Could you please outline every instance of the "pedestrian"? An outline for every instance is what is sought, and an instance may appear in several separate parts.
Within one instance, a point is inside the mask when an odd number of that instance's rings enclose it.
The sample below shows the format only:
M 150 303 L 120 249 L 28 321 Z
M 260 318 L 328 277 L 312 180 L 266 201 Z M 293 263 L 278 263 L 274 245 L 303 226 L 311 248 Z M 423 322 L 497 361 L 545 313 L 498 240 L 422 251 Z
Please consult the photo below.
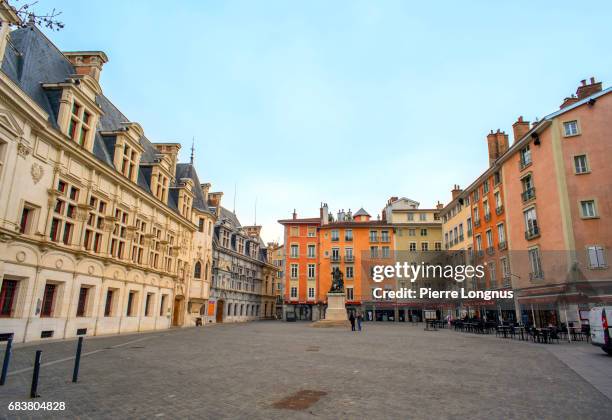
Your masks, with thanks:
M 351 330 L 354 331 L 355 331 L 355 317 L 353 313 L 351 312 L 349 319 L 349 320 L 351 324 Z
M 360 311 L 357 316 L 357 325 L 358 331 L 362 331 L 362 325 L 363 317 Z

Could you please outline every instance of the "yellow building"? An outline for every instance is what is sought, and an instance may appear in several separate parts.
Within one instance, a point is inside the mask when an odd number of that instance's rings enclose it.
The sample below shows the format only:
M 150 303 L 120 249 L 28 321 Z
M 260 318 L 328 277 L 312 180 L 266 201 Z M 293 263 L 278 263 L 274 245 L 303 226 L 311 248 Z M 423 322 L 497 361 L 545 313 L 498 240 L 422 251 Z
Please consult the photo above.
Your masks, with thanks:
M 456 184 L 451 192 L 452 196 L 451 202 L 444 207 L 440 212 L 440 217 L 442 220 L 442 229 L 444 249 L 452 251 L 471 251 L 473 242 L 472 237 L 472 226 L 471 211 L 469 203 L 469 194 L 460 189 Z
M 272 263 L 277 269 L 274 280 L 274 293 L 276 305 L 276 312 L 275 314 L 278 319 L 282 318 L 283 301 L 284 291 L 284 260 L 285 262 L 284 245 L 272 242 L 268 244 L 268 252 Z
M 392 224 L 395 230 L 394 241 L 394 247 L 396 251 L 438 251 L 442 250 L 442 225 L 439 214 L 442 206 L 439 203 L 436 209 L 419 209 L 419 202 L 406 198 L 391 197 L 383 210 L 383 219 L 388 223 Z
M 0 277 L 0 334 L 13 334 L 16 342 L 55 338 L 153 330 L 192 325 L 205 314 L 209 294 L 212 263 L 212 235 L 216 216 L 207 206 L 208 184 L 200 184 L 193 165 L 178 163 L 179 143 L 150 143 L 139 124 L 126 118 L 103 93 L 98 77 L 108 59 L 102 51 L 61 52 L 33 25 L 8 31 L 8 23 L 20 23 L 11 11 L 0 6 L 0 97 Z

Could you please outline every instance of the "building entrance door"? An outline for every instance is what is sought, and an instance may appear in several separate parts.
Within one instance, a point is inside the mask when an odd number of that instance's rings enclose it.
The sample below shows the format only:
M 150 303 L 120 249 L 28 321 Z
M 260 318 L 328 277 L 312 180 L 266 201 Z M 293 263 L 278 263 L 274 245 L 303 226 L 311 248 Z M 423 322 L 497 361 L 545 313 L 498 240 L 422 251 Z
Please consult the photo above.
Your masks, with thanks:
M 217 301 L 216 320 L 217 323 L 222 323 L 223 321 L 224 305 L 224 301 L 222 300 L 218 300 L 220 301 Z
M 174 326 L 179 326 L 182 324 L 183 300 L 182 298 L 175 298 L 174 305 L 172 324 Z

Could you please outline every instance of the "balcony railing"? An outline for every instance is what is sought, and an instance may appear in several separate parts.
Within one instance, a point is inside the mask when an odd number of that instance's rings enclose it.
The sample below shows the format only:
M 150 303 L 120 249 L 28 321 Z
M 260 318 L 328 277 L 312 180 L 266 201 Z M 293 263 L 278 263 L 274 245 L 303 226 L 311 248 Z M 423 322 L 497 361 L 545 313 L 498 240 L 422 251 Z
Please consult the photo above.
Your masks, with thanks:
M 540 236 L 540 232 L 539 227 L 535 226 L 531 227 L 533 228 L 528 229 L 525 233 L 525 237 L 528 241 L 529 240 L 536 238 Z
M 485 213 L 484 218 L 485 222 L 489 222 L 491 219 L 491 214 L 489 213 Z
M 474 219 L 474 226 L 476 227 L 480 227 L 481 225 L 481 223 L 480 219 Z
M 501 215 L 503 213 L 504 209 L 503 205 L 499 205 L 501 206 L 496 207 L 496 213 L 497 215 Z
M 521 193 L 523 203 L 531 200 L 535 198 L 536 197 L 535 193 L 535 188 L 533 187 L 526 190 Z
M 353 240 L 353 237 L 351 236 L 345 236 L 345 241 L 349 241 L 349 242 Z
M 529 273 L 529 277 L 531 281 L 536 280 L 542 280 L 544 277 L 543 271 L 541 270 L 537 270 L 539 271 L 531 272 Z
M 340 256 L 338 255 L 332 255 L 331 258 L 330 258 L 332 262 L 340 262 Z
M 348 256 L 348 255 L 344 257 L 345 262 L 354 262 L 354 256 L 352 255 Z
M 522 170 L 531 165 L 532 163 L 532 162 L 531 158 L 525 159 L 521 158 L 519 162 L 519 169 Z
M 491 247 L 487 247 L 486 251 L 488 255 L 493 255 L 495 252 L 495 250 L 493 246 L 489 246 Z
M 505 250 L 507 247 L 507 242 L 505 241 L 501 241 L 500 243 L 499 241 L 498 248 L 500 250 Z
M 331 241 L 335 242 L 339 241 L 339 237 L 335 237 L 333 236 L 331 237 Z
M 376 236 L 370 236 L 370 242 L 378 242 L 378 237 Z

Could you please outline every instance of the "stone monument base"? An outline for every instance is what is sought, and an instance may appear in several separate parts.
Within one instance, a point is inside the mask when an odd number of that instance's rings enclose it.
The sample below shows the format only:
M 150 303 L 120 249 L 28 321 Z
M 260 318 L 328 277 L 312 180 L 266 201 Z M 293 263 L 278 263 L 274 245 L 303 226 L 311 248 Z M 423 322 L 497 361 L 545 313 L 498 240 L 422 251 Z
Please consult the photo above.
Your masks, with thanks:
M 344 292 L 329 292 L 327 295 L 328 299 L 328 303 L 325 315 L 325 319 L 315 322 L 311 325 L 316 328 L 337 327 L 350 327 L 350 324 L 346 310 L 345 304 L 346 296 Z

